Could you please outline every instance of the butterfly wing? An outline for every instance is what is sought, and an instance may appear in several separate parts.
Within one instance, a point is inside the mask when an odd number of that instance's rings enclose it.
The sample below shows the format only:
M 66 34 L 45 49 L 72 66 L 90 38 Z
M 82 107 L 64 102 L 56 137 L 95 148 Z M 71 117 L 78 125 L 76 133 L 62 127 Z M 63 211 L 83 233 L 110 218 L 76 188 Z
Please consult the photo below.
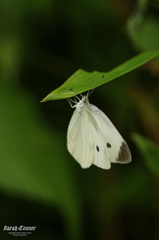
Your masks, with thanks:
M 104 136 L 101 133 L 96 121 L 95 120 L 93 114 L 92 116 L 92 111 L 89 110 L 89 108 L 85 108 L 80 110 L 82 111 L 79 113 L 76 108 L 74 112 L 72 117 L 68 128 L 67 139 L 67 144 L 68 150 L 72 156 L 76 159 L 76 161 L 80 163 L 81 167 L 86 168 L 90 167 L 91 164 L 94 164 L 100 167 L 105 169 L 109 169 L 110 167 L 110 162 L 108 156 L 106 158 L 107 152 L 105 146 Z
M 101 146 L 97 146 L 102 150 L 105 157 L 104 157 L 106 162 L 119 163 L 127 163 L 131 161 L 131 154 L 129 149 L 126 143 L 117 130 L 107 116 L 99 109 L 95 106 L 91 104 L 90 105 L 90 110 L 97 124 L 98 128 L 98 138 L 99 136 Z M 103 162 L 99 162 L 99 158 L 95 157 L 94 160 L 93 164 L 103 168 Z
M 94 155 L 93 164 L 101 168 L 106 169 L 110 169 L 111 165 L 109 160 L 109 156 L 106 148 L 105 147 L 105 141 L 104 136 L 100 130 L 100 129 L 97 122 L 94 117 L 92 117 L 93 127 L 93 141 Z
M 85 111 L 78 112 L 77 108 L 75 110 L 69 124 L 67 135 L 67 146 L 68 150 L 70 153 L 83 168 L 88 168 L 93 162 L 94 155 L 93 146 L 93 139 L 92 135 L 91 124 L 88 120 L 88 119 L 87 115 Z
M 79 112 L 76 108 L 75 110 L 69 124 L 67 135 L 67 148 L 70 153 L 83 168 L 88 168 L 92 164 L 104 169 L 109 169 L 111 166 L 111 162 L 116 163 L 127 163 L 131 161 L 131 155 L 128 147 L 126 143 L 114 126 L 105 114 L 99 109 L 95 106 L 91 104 L 89 106 L 83 105 L 85 107 L 81 107 Z

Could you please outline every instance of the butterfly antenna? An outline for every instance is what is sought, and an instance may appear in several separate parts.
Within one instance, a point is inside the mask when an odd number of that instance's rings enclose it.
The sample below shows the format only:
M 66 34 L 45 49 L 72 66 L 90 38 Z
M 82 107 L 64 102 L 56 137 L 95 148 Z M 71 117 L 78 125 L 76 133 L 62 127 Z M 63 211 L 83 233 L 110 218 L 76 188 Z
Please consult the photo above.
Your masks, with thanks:
M 88 98 L 90 96 L 96 87 L 95 87 L 90 91 L 88 91 L 87 96 Z M 105 76 L 105 74 L 103 74 L 101 78 L 98 82 L 97 85 L 98 85 L 101 80 L 102 82 L 102 80 Z

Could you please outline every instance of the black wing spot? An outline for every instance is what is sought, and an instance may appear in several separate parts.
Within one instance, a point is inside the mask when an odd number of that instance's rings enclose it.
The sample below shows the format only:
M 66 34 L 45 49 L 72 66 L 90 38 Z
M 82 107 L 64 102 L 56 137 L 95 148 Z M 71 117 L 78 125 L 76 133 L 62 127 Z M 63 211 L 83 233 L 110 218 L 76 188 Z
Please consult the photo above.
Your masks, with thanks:
M 109 143 L 107 143 L 107 147 L 110 148 L 111 148 L 111 144 Z
M 99 148 L 100 147 L 96 146 L 97 151 L 99 152 Z
M 120 148 L 118 156 L 116 160 L 118 161 L 116 162 L 125 163 L 131 162 L 131 154 L 127 144 L 124 142 L 122 142 L 122 144 Z

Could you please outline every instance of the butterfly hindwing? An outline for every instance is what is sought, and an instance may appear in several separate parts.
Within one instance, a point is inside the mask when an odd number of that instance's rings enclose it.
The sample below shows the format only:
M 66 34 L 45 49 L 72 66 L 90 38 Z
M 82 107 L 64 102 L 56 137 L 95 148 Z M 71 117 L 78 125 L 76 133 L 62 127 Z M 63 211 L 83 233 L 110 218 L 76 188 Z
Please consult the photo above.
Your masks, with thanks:
M 93 137 L 91 129 L 91 123 L 88 121 L 87 116 L 85 112 L 80 112 L 80 114 L 76 108 L 75 110 L 69 124 L 67 136 L 67 145 L 68 149 L 71 154 L 76 160 L 76 161 L 80 163 L 81 167 L 86 168 L 90 167 L 91 163 L 92 164 L 94 156 L 93 143 Z

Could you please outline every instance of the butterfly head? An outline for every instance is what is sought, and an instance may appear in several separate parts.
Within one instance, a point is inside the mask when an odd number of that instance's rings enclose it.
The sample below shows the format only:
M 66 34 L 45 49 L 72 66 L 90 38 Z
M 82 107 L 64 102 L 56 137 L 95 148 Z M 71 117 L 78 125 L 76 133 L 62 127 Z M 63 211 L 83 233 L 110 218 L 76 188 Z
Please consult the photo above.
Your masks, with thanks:
M 85 94 L 84 96 L 80 93 L 74 97 L 74 100 L 70 99 L 67 99 L 70 104 L 71 107 L 74 108 L 80 109 L 84 107 L 86 108 L 89 107 L 89 101 L 88 99 L 89 95 L 89 91 L 86 96 Z M 71 103 L 72 101 L 74 104 L 73 106 Z M 78 95 L 80 95 L 81 99 L 80 99 Z M 73 91 L 71 88 L 69 89 L 72 91 Z
M 81 103 L 82 101 L 83 105 L 89 105 L 89 103 L 88 96 L 82 96 Z
M 89 106 L 89 101 L 87 96 L 82 96 L 82 99 L 76 104 L 76 108 L 80 110 L 82 108 L 88 108 Z

